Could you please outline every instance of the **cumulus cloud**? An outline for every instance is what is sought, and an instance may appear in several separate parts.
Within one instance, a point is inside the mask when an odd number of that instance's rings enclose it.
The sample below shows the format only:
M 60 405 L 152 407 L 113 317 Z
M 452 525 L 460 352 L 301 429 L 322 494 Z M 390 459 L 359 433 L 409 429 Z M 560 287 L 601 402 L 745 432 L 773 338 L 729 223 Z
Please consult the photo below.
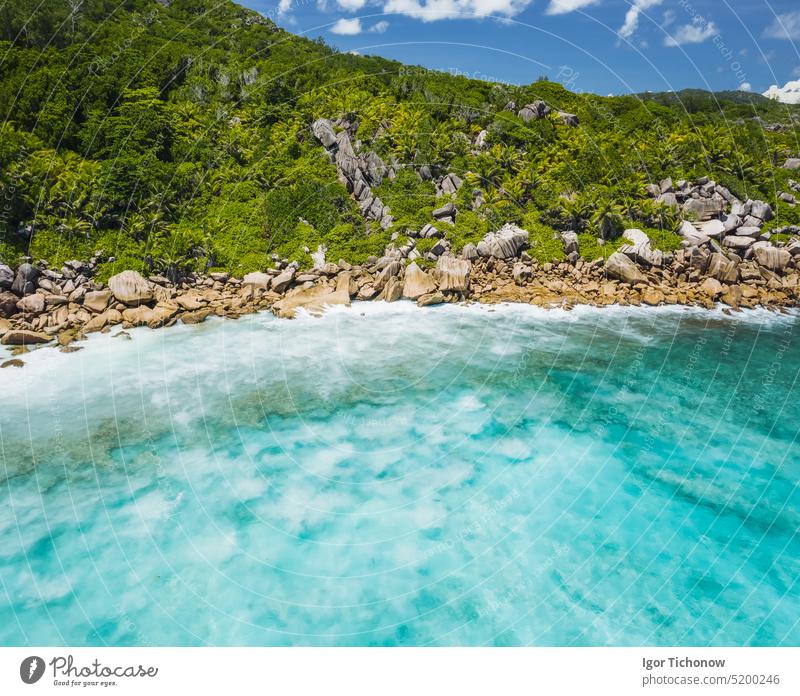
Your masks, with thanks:
M 546 14 L 552 15 L 556 15 L 569 13 L 588 6 L 597 4 L 602 0 L 551 0 L 546 12 Z
M 641 13 L 648 9 L 662 4 L 664 0 L 634 0 L 626 13 L 624 23 L 618 32 L 621 37 L 628 39 L 634 35 L 638 27 L 639 19 Z
M 697 44 L 703 42 L 717 34 L 718 30 L 713 21 L 708 21 L 698 18 L 690 24 L 683 25 L 679 27 L 663 41 L 665 46 L 674 47 L 690 44 Z
M 366 0 L 336 0 L 338 7 L 344 11 L 355 12 L 363 8 L 366 4 Z
M 348 19 L 341 18 L 331 26 L 330 31 L 332 33 L 340 35 L 359 35 L 362 31 L 360 18 Z
M 800 81 L 789 81 L 782 87 L 773 84 L 763 95 L 764 96 L 786 104 L 800 104 Z
M 381 20 L 376 23 L 370 27 L 368 31 L 374 33 L 382 34 L 386 32 L 389 27 L 389 21 Z
M 800 40 L 800 10 L 785 13 L 778 15 L 768 27 L 764 30 L 764 36 L 768 38 L 795 40 Z
M 752 91 L 752 87 L 751 83 L 747 82 L 743 82 L 739 87 L 739 91 L 748 92 Z
M 383 9 L 385 13 L 404 14 L 428 22 L 447 19 L 481 18 L 491 16 L 513 17 L 521 12 L 531 4 L 533 0 L 387 0 Z

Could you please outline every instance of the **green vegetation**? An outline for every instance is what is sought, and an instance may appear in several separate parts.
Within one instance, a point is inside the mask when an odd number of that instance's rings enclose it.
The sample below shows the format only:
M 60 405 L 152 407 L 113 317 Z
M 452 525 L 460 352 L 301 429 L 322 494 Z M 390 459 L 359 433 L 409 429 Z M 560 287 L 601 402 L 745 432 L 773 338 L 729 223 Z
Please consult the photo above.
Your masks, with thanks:
M 541 223 L 536 214 L 528 214 L 523 220 L 523 227 L 530 232 L 530 247 L 527 252 L 539 263 L 560 262 L 565 259 L 563 245 L 555 230 Z
M 124 267 L 169 274 L 185 269 L 226 269 L 238 275 L 270 265 L 273 252 L 308 265 L 309 251 L 325 244 L 329 259 L 360 262 L 381 252 L 393 234 L 421 228 L 441 202 L 433 183 L 418 178 L 419 167 L 427 164 L 438 177 L 452 171 L 465 181 L 454 199 L 459 211 L 455 225 L 438 225 L 457 250 L 510 221 L 531 231 L 531 255 L 543 262 L 564 258 L 557 233 L 571 228 L 579 233 L 583 257 L 606 256 L 621 243 L 617 235 L 626 226 L 641 227 L 664 251 L 677 247 L 675 212 L 646 198 L 645 185 L 667 177 L 693 179 L 707 174 L 740 196 L 767 199 L 778 212 L 769 229 L 800 222 L 796 208 L 775 201 L 778 191 L 787 190 L 790 173 L 779 168 L 785 157 L 797 154 L 796 108 L 737 93 L 716 95 L 701 92 L 613 97 L 575 94 L 546 79 L 521 87 L 488 83 L 412 67 L 376 57 L 340 54 L 323 43 L 292 36 L 261 16 L 232 3 L 207 0 L 172 0 L 167 7 L 155 0 L 86 0 L 80 4 L 51 0 L 18 0 L 0 6 L 0 195 L 5 203 L 0 218 L 0 259 L 11 262 L 26 253 L 56 264 L 103 250 L 102 278 Z M 395 223 L 388 231 L 365 221 L 308 127 L 318 117 L 356 121 L 362 146 L 396 165 L 397 175 L 373 190 L 391 210 Z M 504 105 L 513 100 L 518 108 L 537 99 L 580 117 L 580 128 L 565 127 L 555 115 L 526 123 Z M 482 129 L 488 133 L 483 151 L 473 145 Z M 781 130 L 764 130 L 763 122 L 786 124 Z

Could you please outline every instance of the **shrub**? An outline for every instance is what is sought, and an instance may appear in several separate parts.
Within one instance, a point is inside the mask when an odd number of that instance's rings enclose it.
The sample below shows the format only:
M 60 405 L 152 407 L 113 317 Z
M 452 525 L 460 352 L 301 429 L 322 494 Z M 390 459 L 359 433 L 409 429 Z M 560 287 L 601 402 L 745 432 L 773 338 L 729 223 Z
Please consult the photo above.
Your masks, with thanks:
M 563 245 L 556 230 L 538 221 L 538 213 L 533 212 L 526 215 L 523 220 L 523 228 L 529 231 L 530 247 L 527 252 L 539 263 L 560 262 L 565 259 Z
M 682 237 L 676 233 L 668 230 L 646 227 L 641 230 L 646 233 L 650 239 L 652 248 L 667 252 L 675 251 L 681 248 Z
M 446 224 L 439 225 L 439 229 L 443 229 L 448 240 L 451 241 L 453 249 L 456 253 L 461 251 L 467 243 L 477 244 L 490 230 L 489 222 L 480 214 L 476 212 L 467 210 L 468 211 L 459 212 L 456 218 L 455 225 L 451 226 Z
M 621 237 L 611 240 L 607 240 L 601 245 L 601 240 L 591 233 L 582 233 L 578 235 L 579 243 L 579 253 L 586 261 L 592 261 L 601 257 L 606 259 L 621 247 L 628 242 Z

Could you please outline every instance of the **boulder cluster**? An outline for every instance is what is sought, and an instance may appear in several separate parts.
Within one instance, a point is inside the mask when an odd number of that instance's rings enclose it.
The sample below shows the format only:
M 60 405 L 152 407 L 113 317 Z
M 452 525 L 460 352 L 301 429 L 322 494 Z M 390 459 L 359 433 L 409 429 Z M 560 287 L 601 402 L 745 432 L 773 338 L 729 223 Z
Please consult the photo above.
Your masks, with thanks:
M 357 130 L 358 124 L 343 120 L 333 121 L 326 119 L 318 119 L 312 124 L 311 129 L 314 135 L 323 146 L 331 161 L 335 164 L 339 180 L 358 202 L 361 213 L 366 219 L 376 221 L 385 229 L 391 226 L 393 222 L 390 209 L 382 203 L 379 197 L 373 195 L 372 186 L 379 186 L 386 177 L 393 179 L 396 174 L 396 167 L 387 165 L 375 152 L 368 151 L 356 153 L 362 149 L 359 141 L 354 145 L 351 137 Z
M 440 257 L 435 268 L 425 271 L 412 261 L 408 266 L 402 254 L 393 244 L 381 258 L 371 257 L 365 265 L 354 266 L 342 260 L 309 270 L 301 270 L 298 264 L 275 258 L 275 267 L 234 278 L 225 273 L 198 274 L 184 278 L 176 284 L 161 276 L 145 277 L 131 269 L 111 276 L 106 284 L 93 279 L 94 266 L 69 261 L 60 271 L 51 270 L 44 261 L 34 265 L 27 261 L 15 270 L 0 264 L 0 277 L 3 289 L 0 295 L 0 343 L 18 347 L 23 353 L 27 346 L 55 342 L 67 352 L 78 349 L 74 342 L 95 331 L 106 332 L 118 324 L 124 329 L 140 326 L 154 328 L 174 325 L 179 319 L 185 323 L 198 323 L 213 315 L 234 318 L 263 309 L 270 309 L 279 317 L 292 318 L 300 307 L 314 314 L 329 305 L 348 304 L 354 299 L 394 301 L 403 298 L 425 305 L 464 299 L 468 294 L 470 262 L 448 255 Z M 20 364 L 17 359 L 7 364 Z
M 353 141 L 359 125 L 342 119 L 334 121 L 321 118 L 312 123 L 310 130 L 323 147 L 328 157 L 336 166 L 338 178 L 358 203 L 360 212 L 366 219 L 379 222 L 382 228 L 387 229 L 395 222 L 390 210 L 372 190 L 372 186 L 379 186 L 385 179 L 394 180 L 399 166 L 395 161 L 387 165 L 378 154 L 365 148 L 359 140 Z M 456 173 L 448 173 L 437 179 L 428 165 L 422 165 L 416 173 L 422 181 L 431 181 L 435 184 L 437 197 L 453 197 L 464 182 Z M 457 209 L 451 200 L 432 211 L 434 221 L 455 224 Z M 485 139 L 485 130 L 478 140 Z
M 772 233 L 762 230 L 763 225 L 774 218 L 774 210 L 765 201 L 749 199 L 743 202 L 726 188 L 705 176 L 693 183 L 683 180 L 674 182 L 669 177 L 658 184 L 652 184 L 647 187 L 648 193 L 659 202 L 679 210 L 685 218 L 679 231 L 690 245 L 703 245 L 714 239 L 735 253 L 747 254 L 747 250 L 758 242 L 768 242 Z M 793 206 L 796 202 L 793 195 L 781 193 L 781 200 Z M 786 228 L 774 232 L 797 234 L 800 229 Z
M 241 281 L 229 278 L 226 272 L 188 278 L 176 285 L 161 276 L 144 277 L 136 271 L 128 270 L 112 276 L 106 284 L 93 279 L 97 256 L 89 264 L 70 260 L 59 270 L 52 269 L 43 261 L 33 265 L 28 259 L 13 272 L 8 266 L 0 265 L 0 342 L 5 345 L 24 346 L 55 341 L 66 350 L 76 349 L 69 345 L 86 334 L 119 324 L 128 327 L 146 325 L 152 328 L 173 324 L 181 317 L 186 324 L 201 321 L 211 314 L 234 313 L 245 304 L 245 298 L 240 291 Z
M 522 107 L 517 113 L 518 117 L 527 123 L 534 120 L 540 120 L 545 118 L 553 111 L 543 100 L 537 100 Z M 579 118 L 574 114 L 562 111 L 557 111 L 556 114 L 559 120 L 565 125 L 576 127 L 579 125 Z M 514 105 L 510 104 L 511 108 L 506 110 L 514 111 Z

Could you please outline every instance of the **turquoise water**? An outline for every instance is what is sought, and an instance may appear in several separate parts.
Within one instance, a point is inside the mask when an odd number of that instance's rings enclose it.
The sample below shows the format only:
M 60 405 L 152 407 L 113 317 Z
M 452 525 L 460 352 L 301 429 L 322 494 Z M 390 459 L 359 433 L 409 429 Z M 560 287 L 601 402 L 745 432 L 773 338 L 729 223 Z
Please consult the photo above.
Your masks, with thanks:
M 25 356 L 25 369 L 0 369 L 0 475 L 0 643 L 60 645 L 800 645 L 800 385 L 800 320 L 760 311 L 736 315 L 675 308 L 544 311 L 529 307 L 446 307 L 422 310 L 398 303 L 364 305 L 289 322 L 263 315 L 119 337 L 95 335 L 74 355 L 46 349 Z

